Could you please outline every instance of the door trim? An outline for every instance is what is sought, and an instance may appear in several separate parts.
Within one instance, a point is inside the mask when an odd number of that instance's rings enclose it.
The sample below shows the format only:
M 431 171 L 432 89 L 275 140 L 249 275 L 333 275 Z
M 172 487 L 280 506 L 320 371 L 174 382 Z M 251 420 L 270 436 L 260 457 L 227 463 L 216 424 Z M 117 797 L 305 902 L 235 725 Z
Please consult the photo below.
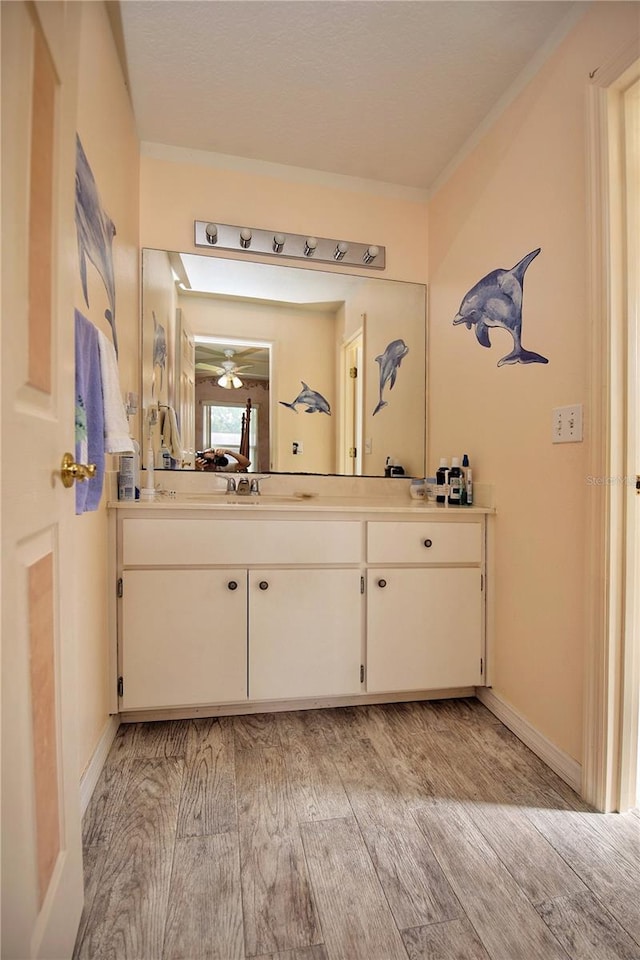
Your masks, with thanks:
M 620 808 L 620 748 L 624 701 L 622 694 L 624 631 L 624 561 L 625 557 L 624 484 L 612 482 L 626 474 L 624 420 L 626 372 L 626 313 L 624 304 L 625 278 L 620 158 L 610 146 L 616 139 L 623 90 L 631 84 L 638 72 L 637 47 L 634 39 L 610 63 L 598 70 L 587 92 L 587 205 L 589 345 L 590 349 L 589 394 L 592 417 L 592 433 L 588 458 L 590 479 L 587 527 L 586 607 L 587 613 L 585 661 L 582 793 L 585 799 L 603 812 Z

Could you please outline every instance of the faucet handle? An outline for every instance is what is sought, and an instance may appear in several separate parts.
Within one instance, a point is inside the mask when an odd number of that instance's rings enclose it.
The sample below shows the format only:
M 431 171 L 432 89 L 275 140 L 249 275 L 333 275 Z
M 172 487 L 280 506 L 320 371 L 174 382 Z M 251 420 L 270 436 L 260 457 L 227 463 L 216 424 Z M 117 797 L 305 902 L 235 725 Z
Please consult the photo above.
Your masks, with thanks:
M 236 492 L 236 481 L 234 477 L 227 477 L 227 485 L 226 492 L 229 493 Z
M 260 483 L 259 478 L 252 478 L 250 484 L 250 490 L 251 494 L 260 495 Z

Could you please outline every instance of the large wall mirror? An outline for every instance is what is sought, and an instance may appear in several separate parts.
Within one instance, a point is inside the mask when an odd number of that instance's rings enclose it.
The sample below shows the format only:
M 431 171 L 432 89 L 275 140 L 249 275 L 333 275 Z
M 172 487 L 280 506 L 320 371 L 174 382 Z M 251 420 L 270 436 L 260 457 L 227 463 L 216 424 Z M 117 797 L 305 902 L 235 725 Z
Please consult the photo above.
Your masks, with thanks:
M 142 260 L 142 396 L 145 415 L 143 453 L 147 450 L 148 429 L 158 458 L 161 454 L 164 429 L 179 428 L 180 451 L 172 450 L 174 465 L 194 469 L 196 452 L 206 448 L 238 449 L 241 420 L 250 400 L 250 471 L 383 476 L 387 457 L 403 467 L 407 476 L 424 476 L 426 443 L 426 290 L 425 285 L 368 277 L 145 248 Z M 147 413 L 158 405 L 159 423 L 149 429 Z

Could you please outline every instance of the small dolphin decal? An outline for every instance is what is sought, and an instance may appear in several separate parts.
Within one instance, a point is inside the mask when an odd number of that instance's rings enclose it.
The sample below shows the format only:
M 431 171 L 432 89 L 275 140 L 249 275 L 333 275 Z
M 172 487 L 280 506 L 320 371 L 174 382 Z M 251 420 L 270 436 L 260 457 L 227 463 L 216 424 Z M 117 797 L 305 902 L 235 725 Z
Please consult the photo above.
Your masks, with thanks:
M 500 269 L 493 271 L 480 280 L 464 297 L 458 312 L 453 320 L 454 325 L 466 323 L 468 330 L 475 324 L 477 341 L 484 347 L 491 347 L 488 330 L 489 327 L 498 327 L 509 331 L 513 338 L 514 346 L 510 353 L 498 361 L 498 366 L 519 363 L 548 363 L 548 359 L 537 353 L 523 349 L 521 342 L 523 285 L 525 272 L 531 262 L 540 252 L 542 248 L 537 248 L 528 254 L 510 270 Z
M 109 308 L 105 310 L 105 317 L 111 326 L 114 346 L 117 355 L 118 349 L 115 319 L 115 286 L 112 251 L 112 242 L 116 232 L 114 224 L 102 208 L 96 183 L 78 134 L 76 136 L 75 214 L 82 289 L 87 306 L 89 306 L 87 281 L 87 258 L 94 264 L 102 279 L 108 296 Z
M 154 326 L 153 349 L 152 397 L 155 395 L 156 377 L 156 367 L 160 368 L 160 380 L 158 393 L 158 397 L 162 391 L 163 377 L 166 368 L 167 350 L 167 343 L 165 329 L 163 325 L 158 322 L 155 312 L 152 309 L 152 315 Z
M 383 400 L 383 390 L 388 382 L 390 391 L 396 382 L 397 372 L 402 360 L 408 353 L 409 349 L 405 342 L 400 338 L 389 343 L 383 354 L 376 357 L 375 360 L 380 365 L 379 376 L 379 401 L 373 411 L 373 415 L 377 414 L 381 409 L 387 405 L 387 402 Z
M 313 390 L 303 381 L 301 383 L 303 388 L 296 398 L 291 402 L 278 401 L 280 404 L 293 410 L 298 414 L 297 405 L 301 405 L 306 406 L 305 413 L 324 413 L 331 416 L 330 405 L 326 399 L 319 393 Z

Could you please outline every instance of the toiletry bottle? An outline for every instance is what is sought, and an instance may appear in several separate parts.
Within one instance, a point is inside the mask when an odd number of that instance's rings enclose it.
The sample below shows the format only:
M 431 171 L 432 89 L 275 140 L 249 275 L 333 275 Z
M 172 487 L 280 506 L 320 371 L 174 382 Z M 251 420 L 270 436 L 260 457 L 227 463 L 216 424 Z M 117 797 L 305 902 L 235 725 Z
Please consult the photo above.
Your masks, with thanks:
M 441 458 L 439 467 L 436 472 L 436 483 L 438 487 L 442 487 L 442 492 L 438 492 L 436 499 L 437 503 L 445 504 L 446 500 L 445 488 L 448 482 L 448 477 L 449 473 L 448 462 L 446 458 Z
M 409 493 L 411 498 L 416 500 L 425 498 L 425 481 L 422 479 L 411 479 L 410 484 Z
M 465 503 L 469 506 L 473 505 L 473 485 L 472 470 L 470 466 L 468 466 L 468 458 L 466 454 L 463 458 L 467 460 L 467 466 L 465 472 Z
M 469 467 L 469 459 L 466 453 L 463 456 L 461 465 L 462 469 L 462 481 L 461 504 L 466 506 L 467 500 L 466 481 L 467 475 L 467 471 Z
M 391 473 L 392 461 L 390 456 L 387 456 L 385 463 L 384 473 L 385 477 L 390 477 Z
M 131 501 L 135 499 L 134 473 L 135 467 L 135 456 L 133 452 L 127 452 L 121 454 L 119 458 L 118 485 L 118 500 L 124 500 Z
M 136 439 L 132 439 L 134 462 L 134 492 L 136 500 L 140 498 L 140 446 Z
M 452 459 L 452 465 L 449 474 L 449 490 L 448 503 L 451 505 L 460 505 L 461 501 L 463 482 L 463 476 L 459 458 L 456 457 Z
M 170 453 L 166 445 L 162 444 L 158 452 L 157 459 L 157 465 L 159 469 L 167 470 L 171 469 L 171 458 Z

